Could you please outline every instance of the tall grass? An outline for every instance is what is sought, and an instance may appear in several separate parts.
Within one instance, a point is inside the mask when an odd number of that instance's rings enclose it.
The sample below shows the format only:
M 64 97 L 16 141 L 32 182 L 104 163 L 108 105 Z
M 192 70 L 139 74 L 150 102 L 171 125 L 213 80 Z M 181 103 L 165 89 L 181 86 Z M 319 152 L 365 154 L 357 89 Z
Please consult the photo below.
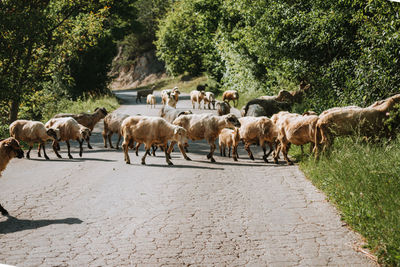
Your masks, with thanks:
M 347 138 L 341 138 L 336 140 L 330 155 L 324 155 L 317 163 L 312 157 L 304 158 L 300 163 L 300 167 L 318 188 L 324 191 L 328 197 L 339 209 L 344 220 L 354 229 L 363 235 L 368 240 L 368 246 L 378 257 L 380 263 L 390 266 L 400 266 L 400 141 L 396 140 L 387 144 L 367 144 Z

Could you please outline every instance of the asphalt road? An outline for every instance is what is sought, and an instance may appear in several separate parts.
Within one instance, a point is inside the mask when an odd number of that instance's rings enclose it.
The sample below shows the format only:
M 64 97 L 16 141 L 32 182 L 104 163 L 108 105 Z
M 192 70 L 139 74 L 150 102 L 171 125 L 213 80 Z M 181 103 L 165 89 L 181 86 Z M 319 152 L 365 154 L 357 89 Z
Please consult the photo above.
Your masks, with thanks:
M 163 153 L 158 152 L 156 157 L 147 157 L 145 166 L 140 165 L 140 159 L 130 152 L 132 165 L 125 164 L 122 151 L 104 148 L 101 133 L 103 125 L 101 121 L 96 127 L 92 137 L 93 150 L 84 149 L 83 157 L 79 159 L 77 142 L 72 142 L 74 159 L 68 160 L 65 143 L 61 147 L 62 159 L 57 159 L 48 144 L 46 148 L 51 161 L 38 158 L 33 150 L 30 159 L 12 160 L 0 180 L 0 202 L 10 213 L 10 217 L 0 216 L 0 263 L 22 266 L 127 266 L 142 265 L 259 266 L 361 266 L 376 265 L 365 254 L 357 251 L 362 243 L 360 238 L 344 225 L 335 209 L 325 200 L 325 196 L 316 189 L 295 166 L 265 164 L 261 158 L 261 149 L 255 148 L 256 161 L 249 160 L 243 147 L 239 148 L 240 158 L 238 162 L 216 155 L 217 163 L 211 163 L 205 158 L 209 148 L 205 142 L 190 143 L 189 154 L 193 161 L 184 160 L 177 149 L 172 155 L 173 166 L 167 166 Z M 122 91 L 117 94 L 127 102 L 117 111 L 128 114 L 157 115 L 160 103 L 155 110 L 134 102 L 135 91 Z M 178 103 L 177 108 L 192 108 L 187 95 Z

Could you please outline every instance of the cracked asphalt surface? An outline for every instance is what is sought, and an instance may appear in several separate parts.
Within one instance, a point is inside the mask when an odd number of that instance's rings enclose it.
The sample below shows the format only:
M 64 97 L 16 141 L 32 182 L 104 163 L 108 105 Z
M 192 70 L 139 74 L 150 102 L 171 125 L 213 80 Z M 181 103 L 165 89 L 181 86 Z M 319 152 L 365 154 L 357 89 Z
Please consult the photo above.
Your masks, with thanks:
M 217 163 L 212 164 L 205 158 L 210 147 L 204 142 L 190 143 L 189 154 L 193 161 L 184 160 L 177 149 L 172 154 L 173 166 L 167 166 L 162 152 L 158 151 L 156 157 L 147 157 L 147 166 L 140 165 L 140 159 L 130 152 L 132 165 L 125 164 L 122 151 L 104 148 L 101 133 L 103 125 L 101 121 L 96 127 L 91 140 L 93 150 L 84 149 L 83 157 L 79 159 L 77 142 L 72 142 L 74 160 L 67 159 L 65 143 L 61 147 L 62 159 L 57 159 L 49 144 L 46 148 L 51 161 L 38 158 L 36 152 L 31 152 L 31 159 L 12 160 L 0 180 L 0 202 L 10 213 L 10 217 L 0 216 L 0 263 L 21 266 L 151 266 L 170 265 L 225 266 L 373 266 L 377 264 L 356 249 L 362 245 L 362 239 L 346 227 L 335 209 L 299 170 L 297 166 L 276 165 L 263 163 L 261 149 L 253 147 L 256 157 L 255 161 L 249 160 L 243 146 L 239 148 L 240 159 L 236 163 L 230 158 L 219 157 L 219 149 L 215 156 Z M 157 115 L 160 105 L 155 109 L 150 109 L 144 104 L 135 104 L 134 91 L 119 91 L 118 95 L 127 101 L 118 111 L 127 114 Z M 177 108 L 191 108 L 187 95 L 177 104 Z

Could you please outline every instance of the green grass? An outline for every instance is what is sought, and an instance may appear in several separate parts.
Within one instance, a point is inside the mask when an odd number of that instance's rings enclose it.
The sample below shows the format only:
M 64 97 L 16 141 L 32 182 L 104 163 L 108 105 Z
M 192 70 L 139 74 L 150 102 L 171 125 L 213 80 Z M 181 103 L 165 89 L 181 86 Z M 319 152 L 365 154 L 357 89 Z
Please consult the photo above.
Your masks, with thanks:
M 304 157 L 300 162 L 300 168 L 313 183 L 317 187 L 325 192 L 330 201 L 334 203 L 340 211 L 343 219 L 354 229 L 363 235 L 368 243 L 368 247 L 378 258 L 380 263 L 390 266 L 400 266 L 400 141 L 397 140 L 387 144 L 366 144 L 350 138 L 341 138 L 336 140 L 330 155 L 325 155 L 317 162 L 311 157 Z M 291 154 L 298 158 L 300 154 L 300 148 L 295 148 Z

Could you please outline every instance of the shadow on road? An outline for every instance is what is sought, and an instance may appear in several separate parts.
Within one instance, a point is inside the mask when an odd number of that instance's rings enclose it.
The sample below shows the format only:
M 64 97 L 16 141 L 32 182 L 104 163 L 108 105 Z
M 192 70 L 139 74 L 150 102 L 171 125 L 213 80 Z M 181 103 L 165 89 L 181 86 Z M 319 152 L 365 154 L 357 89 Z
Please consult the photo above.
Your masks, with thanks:
M 56 219 L 54 220 L 28 220 L 18 219 L 14 217 L 10 216 L 9 215 L 7 220 L 3 222 L 0 222 L 0 234 L 5 234 L 17 232 L 25 230 L 35 229 L 43 227 L 54 224 L 82 224 L 80 223 L 84 222 L 77 218 Z

